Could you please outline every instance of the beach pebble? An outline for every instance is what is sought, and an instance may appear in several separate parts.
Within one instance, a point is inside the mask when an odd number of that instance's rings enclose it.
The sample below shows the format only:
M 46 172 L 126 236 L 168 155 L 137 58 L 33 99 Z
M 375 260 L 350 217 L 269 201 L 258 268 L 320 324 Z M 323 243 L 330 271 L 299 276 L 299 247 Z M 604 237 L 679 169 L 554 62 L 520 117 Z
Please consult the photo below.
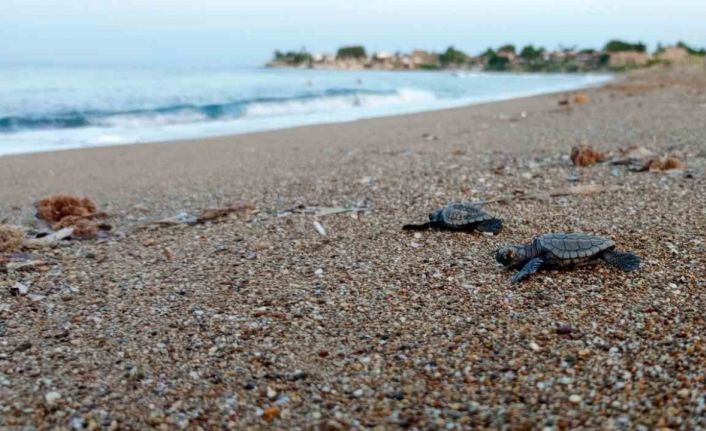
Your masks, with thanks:
M 327 234 L 326 230 L 323 225 L 319 222 L 318 221 L 314 221 L 313 223 L 314 227 L 319 234 L 323 236 L 326 236 Z
M 47 392 L 44 396 L 45 404 L 48 408 L 52 408 L 56 407 L 59 401 L 61 400 L 62 396 L 59 392 L 55 391 L 49 391 L 51 392 Z
M 536 342 L 531 342 L 529 343 L 529 347 L 532 351 L 536 352 L 540 351 L 541 348 L 540 347 Z
M 26 295 L 28 292 L 28 287 L 24 284 L 17 282 L 10 289 L 10 293 L 14 295 Z
M 580 396 L 576 394 L 572 394 L 569 398 L 569 401 L 573 404 L 579 404 L 582 400 L 581 396 Z

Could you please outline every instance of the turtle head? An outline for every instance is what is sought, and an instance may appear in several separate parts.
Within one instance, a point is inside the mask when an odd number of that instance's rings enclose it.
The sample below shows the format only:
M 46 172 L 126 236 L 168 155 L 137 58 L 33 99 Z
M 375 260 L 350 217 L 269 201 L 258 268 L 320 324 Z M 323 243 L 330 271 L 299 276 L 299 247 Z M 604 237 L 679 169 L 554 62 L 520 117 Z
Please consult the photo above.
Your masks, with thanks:
M 496 261 L 507 267 L 514 267 L 519 265 L 526 260 L 525 251 L 523 246 L 513 245 L 499 248 L 496 252 Z
M 437 209 L 429 213 L 429 218 L 430 222 L 434 223 L 438 222 L 442 220 L 442 214 L 443 208 L 441 209 Z

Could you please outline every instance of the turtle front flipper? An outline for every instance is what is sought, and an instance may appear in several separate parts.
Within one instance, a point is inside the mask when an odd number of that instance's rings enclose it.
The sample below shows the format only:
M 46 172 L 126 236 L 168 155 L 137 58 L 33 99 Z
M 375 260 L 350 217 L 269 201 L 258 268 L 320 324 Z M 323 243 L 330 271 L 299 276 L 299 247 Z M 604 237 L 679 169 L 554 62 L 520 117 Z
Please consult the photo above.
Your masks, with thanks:
M 435 227 L 436 224 L 432 222 L 426 222 L 428 223 L 414 224 L 407 224 L 402 227 L 403 230 L 412 231 L 418 231 L 430 229 L 430 228 Z
M 608 264 L 616 267 L 626 272 L 637 270 L 640 265 L 640 259 L 637 255 L 627 252 L 619 252 L 610 250 L 605 252 L 600 255 L 600 258 Z
M 522 269 L 513 276 L 511 280 L 512 283 L 516 283 L 530 275 L 536 272 L 541 266 L 544 262 L 544 259 L 541 257 L 537 257 L 532 259 L 525 264 Z
M 482 222 L 477 225 L 476 230 L 483 232 L 489 232 L 494 234 L 498 234 L 502 228 L 502 219 L 493 218 Z

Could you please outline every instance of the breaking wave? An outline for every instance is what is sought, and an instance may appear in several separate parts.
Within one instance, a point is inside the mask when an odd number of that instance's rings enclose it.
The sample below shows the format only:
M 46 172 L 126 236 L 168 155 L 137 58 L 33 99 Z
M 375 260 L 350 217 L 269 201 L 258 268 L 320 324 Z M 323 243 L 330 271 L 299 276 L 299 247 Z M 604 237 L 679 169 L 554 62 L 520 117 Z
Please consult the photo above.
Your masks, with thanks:
M 256 98 L 230 101 L 225 103 L 197 105 L 193 104 L 183 104 L 146 109 L 117 110 L 113 111 L 101 110 L 74 111 L 58 112 L 41 116 L 9 116 L 0 118 L 0 133 L 8 133 L 31 130 L 52 129 L 67 129 L 87 127 L 122 127 L 135 128 L 195 123 L 211 121 L 286 115 L 329 113 L 336 110 L 356 108 L 364 109 L 407 105 L 411 103 L 424 103 L 436 100 L 436 96 L 432 92 L 405 88 L 394 91 L 378 91 L 342 88 L 325 90 L 319 93 L 308 93 L 294 97 L 270 98 Z

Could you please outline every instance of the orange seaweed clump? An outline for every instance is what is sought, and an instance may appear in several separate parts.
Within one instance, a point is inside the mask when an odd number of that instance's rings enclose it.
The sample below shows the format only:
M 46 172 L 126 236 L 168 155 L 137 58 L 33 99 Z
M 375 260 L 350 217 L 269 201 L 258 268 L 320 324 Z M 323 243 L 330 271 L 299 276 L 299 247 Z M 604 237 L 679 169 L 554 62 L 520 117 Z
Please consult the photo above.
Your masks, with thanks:
M 584 104 L 589 102 L 590 101 L 589 97 L 586 93 L 580 92 L 574 95 L 574 103 L 579 104 Z
M 72 236 L 76 238 L 87 239 L 96 237 L 98 230 L 103 228 L 94 220 L 106 218 L 107 214 L 104 212 L 98 212 L 96 204 L 91 199 L 70 195 L 53 195 L 37 202 L 37 215 L 39 218 L 52 223 L 52 229 L 57 230 L 69 227 L 73 227 L 73 231 Z
M 682 161 L 675 157 L 668 156 L 662 158 L 652 159 L 647 162 L 646 167 L 651 171 L 664 171 L 678 169 L 684 169 L 685 165 Z
M 579 166 L 586 167 L 605 160 L 604 154 L 596 150 L 589 146 L 584 145 L 580 145 L 572 148 L 570 157 L 572 162 L 575 166 Z
M 19 249 L 23 242 L 25 237 L 25 234 L 21 227 L 10 225 L 0 224 L 0 252 L 10 252 L 15 251 Z
M 93 221 L 85 219 L 81 219 L 76 222 L 73 226 L 74 229 L 72 233 L 72 237 L 83 239 L 87 239 L 94 238 L 97 236 L 99 228 L 97 224 Z
M 41 200 L 36 204 L 38 217 L 44 220 L 52 222 L 59 222 L 68 217 L 76 217 L 83 218 L 96 216 L 97 210 L 96 204 L 91 199 L 68 195 L 54 195 Z

